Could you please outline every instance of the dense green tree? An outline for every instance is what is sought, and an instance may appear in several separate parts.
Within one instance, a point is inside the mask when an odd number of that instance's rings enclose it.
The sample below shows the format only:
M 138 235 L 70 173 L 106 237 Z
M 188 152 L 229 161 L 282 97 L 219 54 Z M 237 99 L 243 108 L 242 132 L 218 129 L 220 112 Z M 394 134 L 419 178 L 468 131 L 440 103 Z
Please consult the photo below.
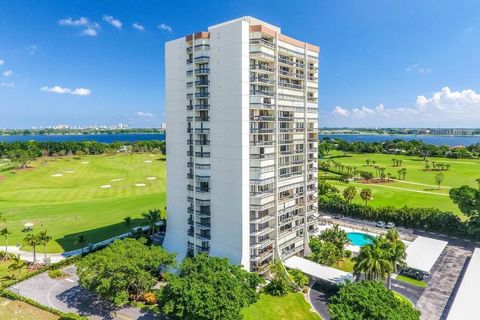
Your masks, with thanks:
M 330 300 L 329 307 L 330 315 L 332 320 L 420 320 L 420 312 L 414 309 L 413 305 L 397 298 L 392 291 L 384 287 L 382 283 L 378 282 L 363 281 L 356 283 L 349 283 L 341 287 L 337 295 L 333 296 Z
M 312 253 L 310 257 L 315 262 L 329 266 L 333 266 L 336 263 L 341 259 L 342 259 L 342 255 L 339 249 L 331 242 L 323 241 L 316 237 L 313 237 L 309 243 Z
M 138 240 L 128 238 L 123 240 L 117 240 L 104 249 L 88 255 L 82 259 L 77 264 L 77 273 L 79 277 L 79 284 L 85 288 L 120 306 L 128 302 L 130 297 L 138 298 L 143 293 L 150 290 L 155 285 L 160 274 L 166 270 L 166 268 L 174 266 L 175 262 L 174 255 L 167 252 L 162 248 L 158 246 L 147 246 L 144 239 Z
M 309 280 L 308 276 L 304 274 L 301 270 L 297 269 L 292 269 L 288 270 L 288 272 L 290 275 L 292 279 L 298 287 L 302 288 L 307 286 L 309 282 Z
M 377 238 L 374 238 L 372 243 L 362 246 L 358 255 L 359 256 L 352 258 L 355 263 L 353 273 L 358 281 L 363 275 L 366 280 L 382 280 L 386 278 L 386 275 L 391 273 L 393 269 L 390 261 L 390 257 L 388 253 L 385 249 L 385 240 L 382 236 Z
M 270 281 L 266 287 L 265 286 L 265 291 L 271 295 L 278 296 L 283 296 L 287 294 L 291 291 L 290 281 L 289 276 L 281 261 L 279 260 L 275 260 L 270 264 L 269 271 L 272 277 Z
M 348 187 L 344 189 L 343 194 L 345 200 L 350 203 L 354 199 L 357 194 L 357 192 L 356 188 L 352 186 L 348 186 Z
M 208 256 L 204 254 L 199 254 L 192 258 L 186 258 L 181 264 L 178 275 L 167 273 L 165 276 L 167 283 L 159 297 L 159 304 L 163 313 L 172 319 L 199 320 L 238 320 L 242 318 L 240 313 L 243 308 L 257 301 L 258 297 L 257 287 L 263 280 L 258 274 L 247 272 L 240 266 L 230 264 L 228 259 Z
M 13 162 L 18 163 L 18 167 L 21 168 L 26 168 L 28 163 L 36 159 L 37 155 L 32 152 L 28 150 L 20 149 L 14 149 L 16 150 L 12 150 L 7 153 L 7 157 Z
M 163 218 L 160 210 L 158 209 L 151 209 L 146 212 L 142 214 L 142 217 L 146 219 L 149 227 L 148 232 L 149 235 L 152 235 L 156 233 L 159 228 L 158 224 Z
M 345 247 L 351 242 L 348 237 L 346 232 L 337 224 L 333 224 L 333 226 L 324 230 L 319 234 L 318 238 L 323 241 L 332 243 L 338 250 L 342 259 L 345 255 Z

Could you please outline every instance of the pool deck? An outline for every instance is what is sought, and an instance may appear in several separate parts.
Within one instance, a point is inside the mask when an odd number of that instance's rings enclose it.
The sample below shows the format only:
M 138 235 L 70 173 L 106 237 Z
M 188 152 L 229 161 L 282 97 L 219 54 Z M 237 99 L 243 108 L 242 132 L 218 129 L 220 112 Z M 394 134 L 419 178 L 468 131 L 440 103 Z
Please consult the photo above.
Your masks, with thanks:
M 369 235 L 373 237 L 377 237 L 380 235 L 379 234 L 366 231 L 359 229 L 349 228 L 351 227 L 340 226 L 340 230 L 341 229 L 348 233 L 361 233 Z M 361 246 L 352 245 L 348 245 L 347 244 L 346 249 L 351 251 L 353 253 L 358 254 L 360 250 Z M 319 225 L 319 229 L 316 235 L 318 235 L 324 230 L 331 228 L 332 225 L 328 224 L 326 225 Z M 411 245 L 413 243 L 410 241 L 404 240 L 402 239 L 403 243 L 404 242 L 407 247 Z

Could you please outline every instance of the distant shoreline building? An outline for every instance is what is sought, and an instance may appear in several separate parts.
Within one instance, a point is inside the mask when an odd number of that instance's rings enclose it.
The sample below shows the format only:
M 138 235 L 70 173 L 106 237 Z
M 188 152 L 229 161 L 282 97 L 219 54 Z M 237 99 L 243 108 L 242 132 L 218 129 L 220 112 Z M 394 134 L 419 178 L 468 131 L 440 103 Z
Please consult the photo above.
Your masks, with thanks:
M 167 189 L 168 225 L 164 245 L 167 250 L 177 252 L 178 259 L 202 253 L 229 258 L 232 263 L 243 265 L 246 269 L 263 272 L 274 258 L 286 259 L 291 256 L 308 254 L 309 235 L 316 230 L 318 210 L 317 194 L 318 102 L 318 59 L 319 47 L 282 35 L 280 28 L 251 17 L 243 17 L 210 27 L 207 32 L 198 32 L 166 43 L 166 118 L 168 128 L 167 141 Z

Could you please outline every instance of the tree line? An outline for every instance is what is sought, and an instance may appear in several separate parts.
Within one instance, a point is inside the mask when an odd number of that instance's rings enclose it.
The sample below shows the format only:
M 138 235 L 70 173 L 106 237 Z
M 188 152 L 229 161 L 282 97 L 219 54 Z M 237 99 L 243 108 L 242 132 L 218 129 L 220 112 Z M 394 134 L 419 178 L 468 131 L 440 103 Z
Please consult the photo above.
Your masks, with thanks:
M 26 167 L 28 163 L 42 156 L 80 156 L 89 155 L 110 154 L 114 155 L 120 151 L 130 152 L 134 153 L 139 152 L 160 152 L 165 155 L 166 153 L 166 146 L 165 141 L 152 140 L 146 141 L 124 142 L 103 143 L 94 141 L 76 141 L 54 142 L 28 141 L 4 142 L 0 142 L 0 158 L 6 158 L 18 163 L 21 168 Z
M 480 178 L 479 181 L 479 189 L 474 188 L 466 185 L 456 188 L 452 188 L 449 193 L 451 199 L 458 206 L 460 210 L 468 218 L 462 221 L 454 212 L 444 211 L 434 208 L 414 208 L 405 206 L 401 208 L 391 207 L 393 206 L 373 207 L 368 205 L 368 201 L 372 196 L 366 190 L 362 198 L 366 204 L 351 203 L 357 192 L 352 188 L 348 188 L 344 190 L 342 198 L 338 189 L 324 181 L 319 183 L 319 207 L 328 211 L 359 219 L 374 221 L 390 221 L 407 228 L 443 233 L 443 234 L 463 237 L 475 239 L 480 239 Z M 439 187 L 443 177 L 437 180 Z
M 409 141 L 397 139 L 381 142 L 368 142 L 356 141 L 350 142 L 340 139 L 333 139 L 325 136 L 319 143 L 318 149 L 319 157 L 327 155 L 330 151 L 335 150 L 341 151 L 344 153 L 350 152 L 357 153 L 375 153 L 398 154 L 413 156 L 419 156 L 425 159 L 429 157 L 465 158 L 478 158 L 480 155 L 480 143 L 474 144 L 464 147 L 452 147 L 445 145 L 440 146 L 429 144 L 416 140 Z

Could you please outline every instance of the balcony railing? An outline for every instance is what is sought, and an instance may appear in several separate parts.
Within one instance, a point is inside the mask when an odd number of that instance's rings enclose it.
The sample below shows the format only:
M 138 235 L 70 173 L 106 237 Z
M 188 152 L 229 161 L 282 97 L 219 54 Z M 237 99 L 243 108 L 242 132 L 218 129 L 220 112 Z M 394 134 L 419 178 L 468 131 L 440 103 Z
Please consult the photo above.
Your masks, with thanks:
M 208 110 L 210 106 L 209 104 L 196 104 L 195 106 L 195 110 Z
M 195 156 L 198 157 L 205 158 L 209 158 L 210 156 L 210 152 L 195 152 Z
M 251 64 L 250 67 L 251 70 L 261 70 L 270 72 L 274 72 L 276 70 L 272 67 L 267 66 L 260 64 Z
M 195 144 L 198 145 L 210 145 L 210 141 L 208 140 L 195 140 Z
M 206 56 L 198 56 L 200 57 L 196 57 L 195 60 L 196 63 L 205 63 L 210 61 L 210 57 Z
M 198 86 L 208 86 L 210 81 L 208 80 L 197 80 L 196 82 L 195 80 L 195 85 Z
M 254 116 L 251 116 L 250 119 L 252 121 L 273 121 L 275 120 L 275 116 L 271 115 L 258 115 Z
M 200 69 L 195 69 L 195 74 L 209 74 L 210 70 L 209 68 L 198 68 Z
M 198 98 L 208 98 L 209 96 L 209 92 L 197 92 L 199 93 L 195 93 L 195 97 Z
M 290 60 L 282 58 L 278 58 L 278 62 L 280 63 L 287 64 L 293 66 L 294 64 L 294 62 Z
M 260 38 L 258 39 L 250 39 L 250 44 L 252 45 L 256 45 L 258 44 L 266 46 L 270 48 L 275 48 L 275 44 L 266 40 Z
M 302 90 L 304 87 L 302 85 L 290 83 L 283 82 L 279 82 L 279 86 L 282 87 L 290 88 L 298 90 Z
M 274 133 L 275 131 L 275 129 L 273 128 L 250 128 L 250 133 Z
M 263 96 L 274 96 L 274 93 L 269 91 L 263 90 L 250 90 L 250 95 Z

